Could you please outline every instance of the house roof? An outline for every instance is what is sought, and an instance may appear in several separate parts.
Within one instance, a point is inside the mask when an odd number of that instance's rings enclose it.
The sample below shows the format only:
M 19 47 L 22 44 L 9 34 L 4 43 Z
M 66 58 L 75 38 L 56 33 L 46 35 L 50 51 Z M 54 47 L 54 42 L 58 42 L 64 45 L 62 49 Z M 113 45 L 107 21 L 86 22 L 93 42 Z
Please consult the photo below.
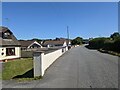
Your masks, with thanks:
M 71 44 L 71 40 L 66 39 L 68 40 L 66 40 L 67 45 Z
M 66 41 L 67 45 L 70 44 L 71 44 L 71 40 L 69 39 L 63 38 L 59 38 L 59 40 L 61 40 Z
M 38 41 L 32 40 L 19 40 L 19 41 L 21 45 L 21 47 L 27 47 L 33 45 L 34 43 L 40 45 L 41 47 L 40 43 L 36 42 Z
M 38 42 L 36 41 L 34 42 L 27 47 L 29 48 L 33 45 L 37 44 L 38 46 L 42 47 L 42 45 Z
M 64 44 L 65 41 L 63 40 L 53 40 L 49 41 L 46 41 L 42 44 L 45 45 L 53 45 Z
M 19 40 L 19 41 L 21 45 L 21 47 L 27 47 L 34 42 L 36 41 L 32 40 Z
M 0 27 L 0 46 L 20 46 L 20 44 L 16 38 L 10 30 L 6 27 Z M 2 36 L 5 32 L 6 34 L 6 32 L 10 33 L 11 39 L 4 39 Z

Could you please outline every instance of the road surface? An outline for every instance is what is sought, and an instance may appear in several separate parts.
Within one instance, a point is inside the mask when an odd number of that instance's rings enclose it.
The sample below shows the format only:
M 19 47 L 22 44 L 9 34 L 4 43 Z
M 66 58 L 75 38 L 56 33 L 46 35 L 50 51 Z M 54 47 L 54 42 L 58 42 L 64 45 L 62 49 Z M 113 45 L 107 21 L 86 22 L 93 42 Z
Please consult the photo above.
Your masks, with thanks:
M 38 80 L 34 81 L 21 83 L 22 82 L 17 83 L 17 82 L 12 80 L 10 81 L 3 81 L 3 88 L 91 88 L 89 87 L 96 88 L 118 88 L 118 57 L 107 54 L 101 53 L 95 50 L 90 50 L 84 47 L 84 46 L 81 46 L 73 48 L 72 49 L 68 51 L 54 62 L 46 72 L 42 80 Z

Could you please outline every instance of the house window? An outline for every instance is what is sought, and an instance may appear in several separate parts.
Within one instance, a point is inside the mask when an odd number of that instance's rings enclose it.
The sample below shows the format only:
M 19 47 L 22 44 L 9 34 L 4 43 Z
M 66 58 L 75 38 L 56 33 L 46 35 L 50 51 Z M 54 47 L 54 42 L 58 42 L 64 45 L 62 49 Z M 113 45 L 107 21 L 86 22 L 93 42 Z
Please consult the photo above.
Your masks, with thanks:
M 15 55 L 15 48 L 6 48 L 6 55 L 9 56 Z
M 10 33 L 6 32 L 5 34 L 4 32 L 4 37 L 2 38 L 7 39 L 11 39 Z
M 1 54 L 2 55 L 4 55 L 3 51 Z

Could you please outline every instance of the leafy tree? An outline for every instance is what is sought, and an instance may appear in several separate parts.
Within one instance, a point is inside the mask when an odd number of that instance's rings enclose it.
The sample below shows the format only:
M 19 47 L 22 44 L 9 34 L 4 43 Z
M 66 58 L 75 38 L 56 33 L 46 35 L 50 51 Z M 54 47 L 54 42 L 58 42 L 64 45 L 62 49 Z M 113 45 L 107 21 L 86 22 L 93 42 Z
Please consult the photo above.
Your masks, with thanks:
M 78 45 L 82 44 L 83 39 L 80 37 L 75 37 L 77 38 L 73 39 L 71 43 L 73 44 L 71 45 Z
M 61 39 L 56 37 L 55 41 L 56 40 L 60 40 Z
M 116 40 L 120 38 L 120 34 L 117 32 L 113 33 L 110 37 L 111 38 L 114 40 Z

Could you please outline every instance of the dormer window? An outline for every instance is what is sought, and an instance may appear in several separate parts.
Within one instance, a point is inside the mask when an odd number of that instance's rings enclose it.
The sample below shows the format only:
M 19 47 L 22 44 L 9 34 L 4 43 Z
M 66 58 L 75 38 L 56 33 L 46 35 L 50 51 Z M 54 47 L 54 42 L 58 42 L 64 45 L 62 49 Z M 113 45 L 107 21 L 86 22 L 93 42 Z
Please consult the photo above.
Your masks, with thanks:
M 11 33 L 4 33 L 4 37 L 8 37 L 10 34 Z
M 4 39 L 11 39 L 11 36 L 9 32 L 5 32 L 4 35 Z

